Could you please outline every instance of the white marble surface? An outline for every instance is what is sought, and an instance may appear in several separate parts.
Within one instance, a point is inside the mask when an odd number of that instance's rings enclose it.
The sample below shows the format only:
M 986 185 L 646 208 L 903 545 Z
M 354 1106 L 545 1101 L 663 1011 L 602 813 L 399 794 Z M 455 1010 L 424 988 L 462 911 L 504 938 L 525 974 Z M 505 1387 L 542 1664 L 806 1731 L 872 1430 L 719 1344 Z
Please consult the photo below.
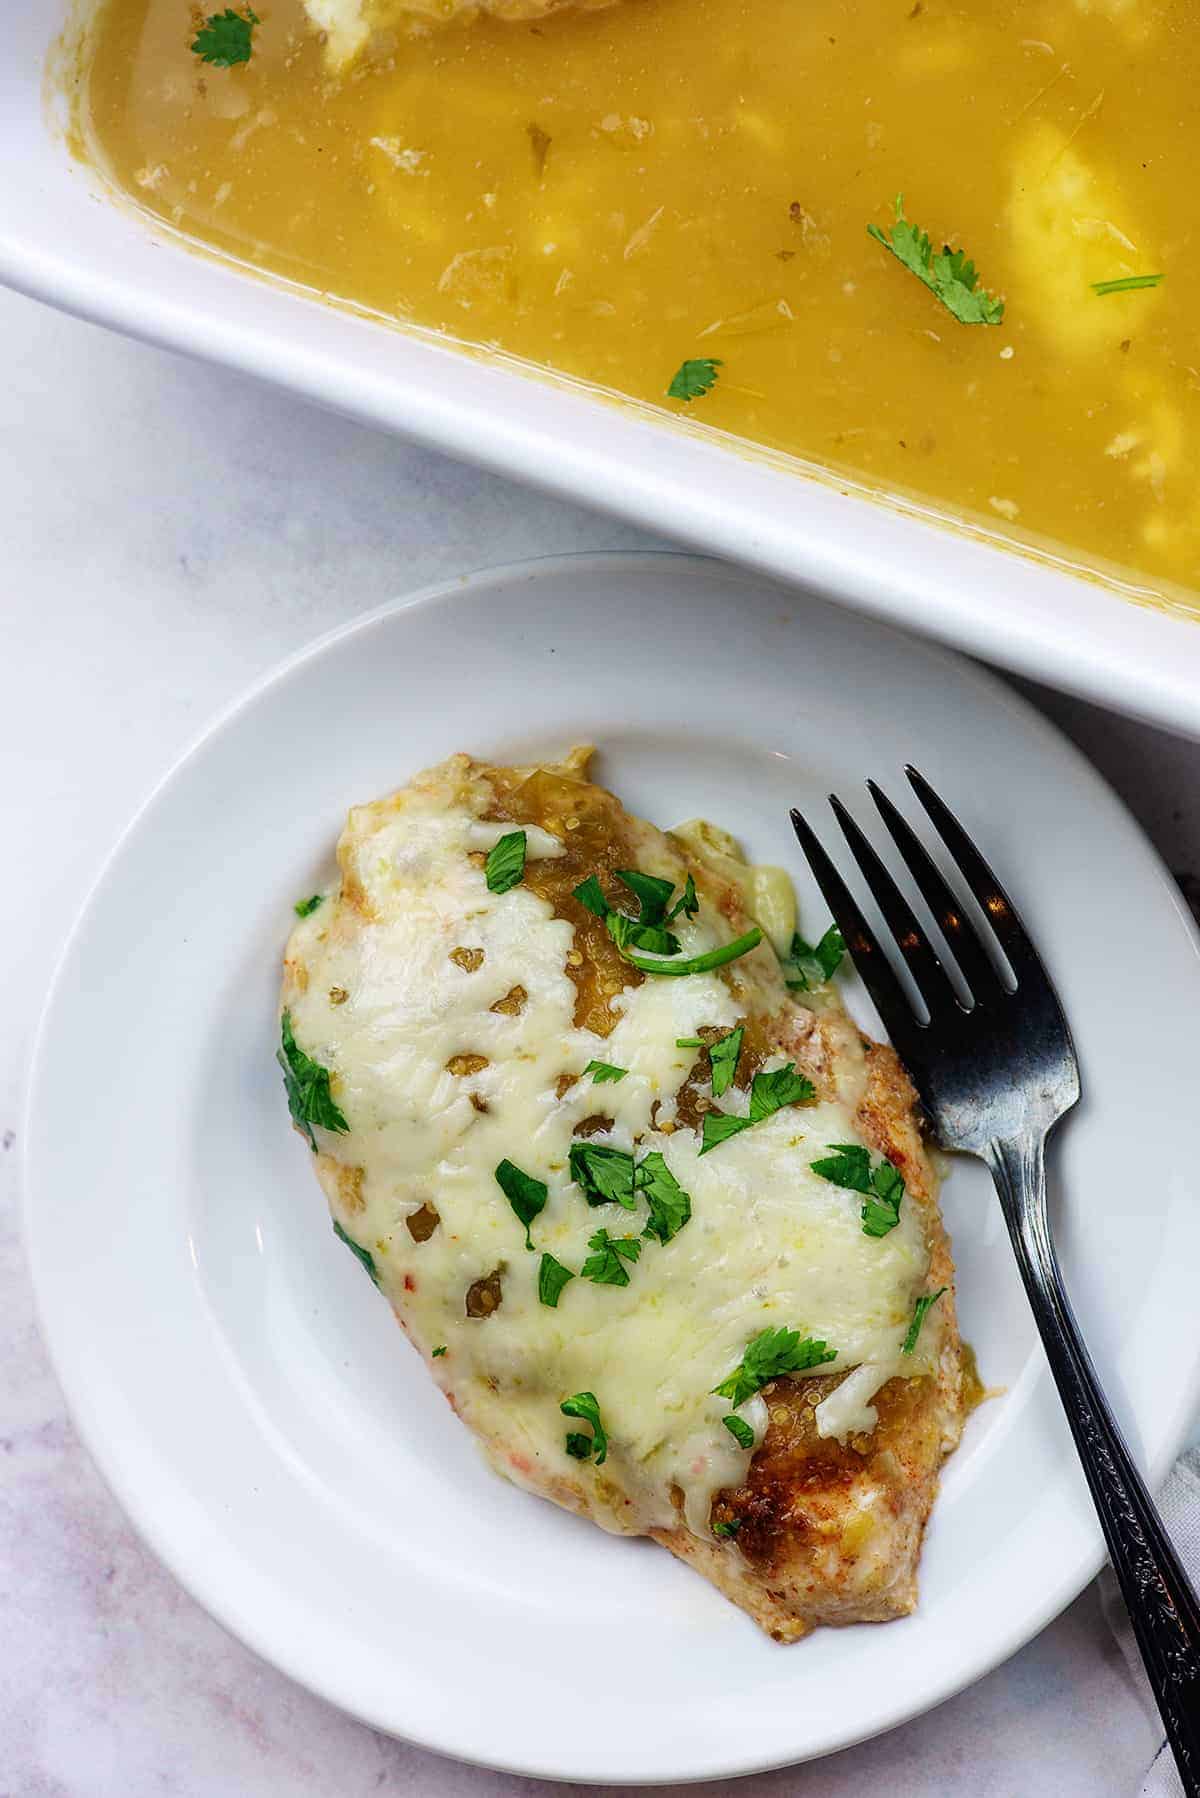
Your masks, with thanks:
M 0 292 L 0 671 L 0 840 L 5 846 L 0 893 L 0 1368 L 0 1798 L 186 1798 L 417 1794 L 424 1798 L 495 1798 L 557 1789 L 440 1760 L 349 1721 L 262 1664 L 204 1615 L 135 1539 L 75 1438 L 34 1324 L 17 1223 L 20 1110 L 29 1046 L 57 949 L 110 842 L 158 775 L 210 716 L 267 666 L 316 634 L 405 589 L 455 571 L 536 554 L 648 544 L 639 534 L 301 406 L 252 384 L 130 345 Z M 1051 1793 L 1063 1798 L 1132 1794 L 1154 1738 L 1090 1590 L 1032 1645 L 971 1690 L 888 1737 L 814 1765 L 745 1782 L 745 1798 L 850 1798 L 872 1781 L 907 1798 L 968 1791 L 975 1798 Z M 1174 868 L 1200 873 L 1200 749 L 1066 701 L 1042 698 L 1124 794 Z

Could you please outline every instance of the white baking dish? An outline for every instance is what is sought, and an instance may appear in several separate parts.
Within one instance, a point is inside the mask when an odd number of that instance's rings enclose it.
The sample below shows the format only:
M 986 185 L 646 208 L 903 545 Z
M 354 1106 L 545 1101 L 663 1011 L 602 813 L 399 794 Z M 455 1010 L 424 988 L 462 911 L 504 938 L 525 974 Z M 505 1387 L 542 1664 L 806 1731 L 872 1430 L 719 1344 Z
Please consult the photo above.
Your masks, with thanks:
M 344 311 L 191 251 L 110 198 L 71 158 L 55 121 L 46 60 L 64 22 L 64 0 L 7 6 L 0 84 L 0 279 L 40 299 L 142 338 L 243 369 L 329 406 L 795 582 L 811 585 L 859 609 L 923 631 L 1031 676 L 1194 735 L 1200 735 L 1200 622 L 1144 608 L 1108 588 L 801 475 L 779 461 L 746 453 L 715 437 L 498 360 L 489 361 Z

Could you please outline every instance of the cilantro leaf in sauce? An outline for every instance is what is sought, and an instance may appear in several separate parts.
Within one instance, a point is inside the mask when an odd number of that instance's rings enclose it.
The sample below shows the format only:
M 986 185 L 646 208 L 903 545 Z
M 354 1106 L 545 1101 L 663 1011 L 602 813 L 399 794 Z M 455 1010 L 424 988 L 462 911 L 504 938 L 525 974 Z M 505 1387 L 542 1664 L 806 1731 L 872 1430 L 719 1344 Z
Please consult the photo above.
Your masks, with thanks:
M 943 1287 L 933 1293 L 920 1296 L 916 1301 L 913 1316 L 902 1346 L 902 1353 L 909 1356 L 914 1352 L 926 1314 L 948 1288 Z
M 629 1285 L 629 1274 L 624 1262 L 636 1262 L 641 1255 L 642 1241 L 636 1237 L 613 1238 L 606 1229 L 602 1228 L 588 1239 L 588 1246 L 593 1252 L 584 1262 L 580 1271 L 582 1277 L 599 1284 L 625 1286 Z
M 709 358 L 685 359 L 668 385 L 667 396 L 688 403 L 707 394 L 719 378 L 717 371 L 723 364 L 721 359 Z
M 680 952 L 679 940 L 665 927 L 682 912 L 690 918 L 699 910 L 699 903 L 693 876 L 689 873 L 680 899 L 671 907 L 674 882 L 635 869 L 616 870 L 616 876 L 638 900 L 638 914 L 635 918 L 614 908 L 604 894 L 597 877 L 589 876 L 575 891 L 574 896 L 592 913 L 603 920 L 614 942 L 623 954 L 632 947 L 654 954 L 673 956 Z
M 253 10 L 247 7 L 244 13 L 238 13 L 230 9 L 209 16 L 200 28 L 190 48 L 204 62 L 218 68 L 229 68 L 249 61 L 252 53 L 253 28 L 261 22 Z
M 329 1070 L 309 1057 L 295 1041 L 290 1011 L 284 1011 L 281 1021 L 281 1046 L 275 1055 L 283 1074 L 285 1090 L 292 1119 L 306 1137 L 314 1153 L 318 1149 L 312 1126 L 317 1125 L 337 1133 L 348 1133 L 350 1126 L 331 1094 Z
M 568 1453 L 579 1459 L 589 1459 L 594 1450 L 596 1467 L 602 1465 L 607 1458 L 608 1440 L 601 1418 L 600 1409 L 595 1395 L 588 1390 L 574 1395 L 560 1403 L 560 1411 L 565 1417 L 581 1419 L 591 1425 L 593 1434 L 590 1439 L 582 1432 L 569 1433 L 566 1440 Z
M 293 908 L 296 915 L 301 918 L 306 918 L 322 905 L 325 897 L 318 893 L 295 903 Z
M 623 955 L 630 946 L 665 955 L 677 954 L 680 946 L 677 938 L 663 926 L 662 921 L 674 884 L 634 870 L 627 870 L 617 875 L 639 900 L 639 916 L 634 918 L 611 907 L 596 876 L 589 876 L 574 891 L 575 898 L 588 910 L 603 921 L 612 939 Z
M 437 1358 L 444 1357 L 447 1352 L 447 1345 L 443 1344 L 433 1348 L 431 1352 L 431 1358 Z
M 672 906 L 671 902 L 674 891 L 674 882 L 631 869 L 616 871 L 617 877 L 639 900 L 639 923 L 648 926 L 668 924 L 681 914 L 694 917 L 700 908 L 693 875 L 689 871 L 681 897 Z
M 671 882 L 634 870 L 622 870 L 617 876 L 639 900 L 639 915 L 636 919 L 612 908 L 596 876 L 590 874 L 574 891 L 574 897 L 591 913 L 602 920 L 624 958 L 643 972 L 681 976 L 715 969 L 751 951 L 762 939 L 762 931 L 756 926 L 732 942 L 693 957 L 680 957 L 680 942 L 665 926 L 681 913 L 693 917 L 700 909 L 693 876 L 688 875 L 682 895 L 668 913 L 667 906 L 674 888 Z M 639 948 L 656 959 L 646 959 L 632 952 Z
M 649 1213 L 643 1235 L 655 1237 L 662 1245 L 668 1243 L 691 1218 L 691 1197 L 678 1183 L 660 1152 L 654 1151 L 647 1154 L 635 1168 L 635 1188 L 646 1197 Z
M 579 1185 L 591 1205 L 615 1202 L 630 1210 L 635 1209 L 634 1186 L 634 1158 L 631 1153 L 607 1145 L 578 1140 L 572 1144 L 569 1154 L 569 1166 L 572 1179 Z
M 788 957 L 781 966 L 789 990 L 812 990 L 827 983 L 840 965 L 845 955 L 845 944 L 841 933 L 836 925 L 831 925 L 816 945 L 810 945 L 797 931 L 793 936 Z
M 961 322 L 970 325 L 999 325 L 1004 317 L 1004 302 L 978 286 L 975 266 L 961 250 L 952 251 L 948 245 L 935 254 L 928 234 L 904 218 L 904 201 L 901 193 L 895 200 L 896 221 L 889 234 L 873 223 L 867 226 L 868 234 L 888 250 L 934 294 L 935 298 Z
M 373 1255 L 348 1235 L 339 1222 L 334 1220 L 333 1226 L 334 1232 L 338 1239 L 348 1247 L 368 1273 L 373 1283 L 378 1287 L 379 1279 Z
M 829 1350 L 824 1341 L 800 1337 L 799 1332 L 785 1327 L 766 1328 L 748 1344 L 741 1362 L 725 1380 L 712 1390 L 715 1394 L 729 1399 L 734 1407 L 740 1406 L 773 1378 L 819 1366 L 836 1358 L 836 1351 Z
M 525 1228 L 527 1250 L 534 1250 L 529 1227 L 544 1208 L 548 1195 L 547 1184 L 526 1173 L 505 1157 L 494 1170 L 494 1176 L 519 1221 Z
M 863 1144 L 833 1144 L 829 1155 L 811 1163 L 812 1170 L 831 1183 L 863 1195 L 866 1199 L 861 1212 L 863 1233 L 873 1237 L 883 1237 L 899 1224 L 900 1208 L 905 1188 L 903 1177 L 895 1166 L 886 1158 L 872 1171 L 869 1150 Z
M 603 1061 L 592 1059 L 583 1070 L 583 1076 L 591 1075 L 595 1084 L 617 1083 L 625 1078 L 629 1070 Z
M 741 1132 L 764 1120 L 786 1106 L 808 1101 L 815 1097 L 815 1089 L 809 1080 L 796 1072 L 794 1064 L 790 1063 L 779 1069 L 755 1074 L 751 1087 L 749 1115 L 744 1117 L 711 1111 L 704 1114 L 700 1156 Z
M 720 1520 L 712 1524 L 712 1534 L 716 1537 L 722 1539 L 732 1539 L 736 1536 L 741 1526 L 741 1519 L 734 1519 L 730 1520 Z
M 574 1272 L 562 1264 L 550 1252 L 544 1252 L 541 1258 L 538 1275 L 538 1296 L 541 1303 L 555 1309 L 561 1294 L 565 1287 L 575 1276 Z
M 485 865 L 485 878 L 488 889 L 495 894 L 503 894 L 521 882 L 524 874 L 528 836 L 524 829 L 518 829 L 502 836 L 487 854 Z
M 663 922 L 674 891 L 674 882 L 633 869 L 616 870 L 616 877 L 632 892 L 639 902 L 639 923 L 654 925 Z
M 678 938 L 661 925 L 643 923 L 615 910 L 610 910 L 605 919 L 606 929 L 623 955 L 630 946 L 653 954 L 672 956 L 679 953 L 680 945 Z
M 744 1026 L 738 1026 L 727 1035 L 709 1045 L 709 1058 L 711 1070 L 711 1083 L 713 1095 L 720 1098 L 733 1083 L 745 1033 Z
M 598 879 L 595 875 L 588 875 L 581 884 L 574 889 L 573 895 L 584 908 L 600 919 L 606 919 L 611 909 Z
M 725 1427 L 743 1449 L 749 1449 L 753 1447 L 755 1439 L 754 1432 L 751 1426 L 742 1419 L 731 1413 L 725 1416 L 722 1420 Z

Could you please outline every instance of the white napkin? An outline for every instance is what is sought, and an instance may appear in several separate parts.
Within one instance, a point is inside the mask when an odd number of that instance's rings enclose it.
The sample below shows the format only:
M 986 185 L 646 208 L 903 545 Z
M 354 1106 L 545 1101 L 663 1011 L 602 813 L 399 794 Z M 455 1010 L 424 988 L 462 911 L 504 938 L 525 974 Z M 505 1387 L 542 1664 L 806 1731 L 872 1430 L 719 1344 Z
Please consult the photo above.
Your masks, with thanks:
M 1176 1548 L 1193 1582 L 1200 1587 L 1200 1447 L 1189 1450 L 1176 1464 L 1159 1497 L 1160 1509 Z M 1105 1613 L 1124 1656 L 1139 1695 L 1161 1738 L 1161 1721 L 1144 1672 L 1128 1618 L 1114 1574 L 1107 1566 L 1100 1575 L 1100 1594 Z M 1139 1788 L 1138 1798 L 1183 1798 L 1183 1789 L 1173 1756 L 1164 1739 Z

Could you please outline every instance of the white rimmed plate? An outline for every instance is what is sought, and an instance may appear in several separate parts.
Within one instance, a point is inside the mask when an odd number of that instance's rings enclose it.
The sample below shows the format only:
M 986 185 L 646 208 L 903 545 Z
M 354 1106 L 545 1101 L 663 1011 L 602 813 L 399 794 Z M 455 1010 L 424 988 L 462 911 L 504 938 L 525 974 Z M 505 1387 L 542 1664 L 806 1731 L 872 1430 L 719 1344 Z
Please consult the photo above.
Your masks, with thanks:
M 118 845 L 65 952 L 38 1044 L 27 1129 L 29 1246 L 44 1326 L 80 1432 L 133 1521 L 193 1594 L 255 1650 L 369 1723 L 455 1755 L 538 1774 L 620 1782 L 723 1776 L 816 1755 L 887 1727 L 944 1698 L 1019 1646 L 1070 1599 L 1099 1563 L 1099 1535 L 1022 1298 L 986 1176 L 957 1167 L 944 1194 L 959 1267 L 961 1320 L 988 1380 L 1007 1389 L 975 1415 L 946 1475 L 923 1559 L 921 1609 L 895 1625 L 831 1632 L 782 1650 L 662 1550 L 604 1534 L 507 1486 L 487 1471 L 353 1260 L 335 1240 L 302 1144 L 290 1130 L 273 1058 L 278 961 L 294 901 L 325 877 L 346 805 L 381 793 L 454 749 L 517 758 L 592 739 L 603 747 L 599 771 L 631 807 L 666 825 L 700 812 L 732 827 L 756 856 L 792 865 L 814 929 L 825 919 L 789 837 L 788 804 L 818 813 L 830 787 L 850 798 L 871 773 L 902 797 L 901 763 L 913 759 L 945 794 L 997 864 L 1057 976 L 1080 1048 L 1086 1097 L 1055 1154 L 1057 1231 L 1071 1288 L 1114 1401 L 1151 1476 L 1163 1472 L 1200 1397 L 1194 1306 L 1200 1247 L 1189 1183 L 1194 1021 L 1200 999 L 1196 936 L 1171 881 L 1129 817 L 1090 768 L 1023 702 L 968 664 L 846 613 L 689 558 L 571 558 L 494 572 L 413 599 L 320 642 L 256 688 L 171 772 Z

